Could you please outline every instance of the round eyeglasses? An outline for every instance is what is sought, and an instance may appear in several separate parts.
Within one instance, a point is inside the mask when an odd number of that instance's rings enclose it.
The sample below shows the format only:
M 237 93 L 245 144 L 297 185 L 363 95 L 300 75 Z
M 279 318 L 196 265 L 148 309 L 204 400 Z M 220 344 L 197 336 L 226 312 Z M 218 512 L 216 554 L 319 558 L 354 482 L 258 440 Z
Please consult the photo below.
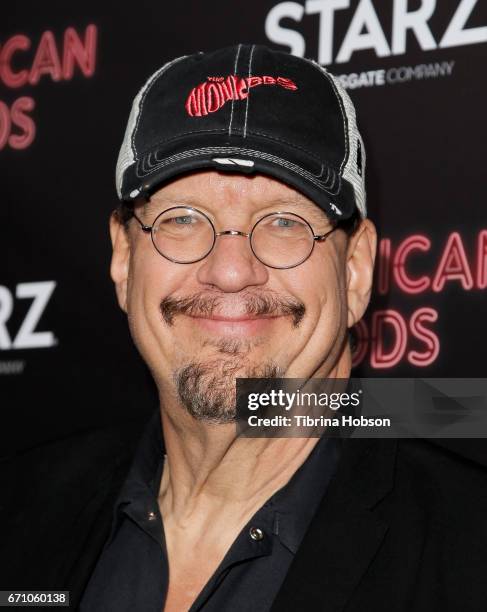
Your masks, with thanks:
M 212 250 L 218 236 L 241 236 L 249 238 L 252 252 L 260 262 L 271 268 L 284 269 L 296 267 L 305 261 L 311 254 L 317 241 L 323 241 L 338 227 L 336 226 L 324 234 L 316 235 L 311 226 L 302 216 L 288 212 L 275 212 L 265 215 L 256 222 L 249 233 L 235 230 L 216 231 L 212 222 L 206 214 L 192 207 L 186 206 L 176 206 L 165 210 L 158 215 L 151 226 L 146 225 L 133 213 L 134 218 L 138 221 L 143 231 L 150 234 L 154 246 L 160 255 L 172 262 L 182 264 L 195 263 L 205 258 Z

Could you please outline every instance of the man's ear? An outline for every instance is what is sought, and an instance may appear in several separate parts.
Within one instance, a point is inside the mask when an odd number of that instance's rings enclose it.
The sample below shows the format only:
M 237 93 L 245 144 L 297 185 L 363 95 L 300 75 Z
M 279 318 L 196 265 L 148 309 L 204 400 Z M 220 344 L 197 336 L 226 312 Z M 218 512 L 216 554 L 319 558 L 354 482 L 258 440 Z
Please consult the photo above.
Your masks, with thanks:
M 110 274 L 115 286 L 118 302 L 121 309 L 127 314 L 127 287 L 129 270 L 130 250 L 130 242 L 128 234 L 123 225 L 117 218 L 114 211 L 110 217 L 109 226 L 112 245 L 112 256 L 110 270 Z
M 377 242 L 377 233 L 374 224 L 368 219 L 363 219 L 360 225 L 349 239 L 347 250 L 347 259 L 346 263 L 347 271 L 348 324 L 349 328 L 359 321 L 364 314 L 370 300 L 373 281 L 373 276 Z

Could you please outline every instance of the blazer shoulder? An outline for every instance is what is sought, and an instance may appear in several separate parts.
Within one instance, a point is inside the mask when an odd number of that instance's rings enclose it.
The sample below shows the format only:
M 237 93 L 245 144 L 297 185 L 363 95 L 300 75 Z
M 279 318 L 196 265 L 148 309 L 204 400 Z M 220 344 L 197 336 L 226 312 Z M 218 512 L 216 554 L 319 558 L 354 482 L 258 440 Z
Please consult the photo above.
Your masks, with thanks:
M 87 568 L 97 555 L 109 528 L 113 501 L 129 470 L 145 422 L 125 421 L 105 427 L 92 428 L 70 434 L 59 439 L 48 441 L 3 459 L 0 465 L 0 479 L 3 486 L 0 501 L 0 536 L 5 561 L 0 561 L 0 580 L 6 589 L 15 584 L 21 590 L 25 588 L 59 588 L 66 583 L 67 577 L 80 559 L 88 559 Z M 79 579 L 84 580 L 85 574 L 81 571 Z
M 398 439 L 395 472 L 395 489 L 409 497 L 409 502 L 415 501 L 441 517 L 449 523 L 453 521 L 457 524 L 459 519 L 476 521 L 477 526 L 487 525 L 487 466 L 484 462 L 485 441 L 477 440 L 469 447 L 469 440 L 453 440 Z
M 53 504 L 56 499 L 60 501 L 68 496 L 74 500 L 86 500 L 99 485 L 113 473 L 120 470 L 128 469 L 146 421 L 128 420 L 107 426 L 89 428 L 43 443 L 2 459 L 0 463 L 0 476 L 3 492 L 0 504 L 0 513 L 5 517 L 14 516 L 23 511 L 28 512 L 34 507 L 41 504 Z

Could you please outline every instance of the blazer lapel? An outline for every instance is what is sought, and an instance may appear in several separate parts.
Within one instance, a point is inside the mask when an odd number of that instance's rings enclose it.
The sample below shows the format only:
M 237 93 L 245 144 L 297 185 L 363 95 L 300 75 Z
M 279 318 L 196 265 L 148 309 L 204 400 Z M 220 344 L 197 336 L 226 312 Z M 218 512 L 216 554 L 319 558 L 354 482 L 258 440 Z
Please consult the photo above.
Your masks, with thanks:
M 273 605 L 272 612 L 303 610 L 329 612 L 341 612 L 379 548 L 388 528 L 387 512 L 375 508 L 393 486 L 393 473 L 397 444 L 396 440 L 364 439 L 349 439 L 343 442 L 342 456 L 336 473 L 327 490 L 319 508 L 312 521 Z

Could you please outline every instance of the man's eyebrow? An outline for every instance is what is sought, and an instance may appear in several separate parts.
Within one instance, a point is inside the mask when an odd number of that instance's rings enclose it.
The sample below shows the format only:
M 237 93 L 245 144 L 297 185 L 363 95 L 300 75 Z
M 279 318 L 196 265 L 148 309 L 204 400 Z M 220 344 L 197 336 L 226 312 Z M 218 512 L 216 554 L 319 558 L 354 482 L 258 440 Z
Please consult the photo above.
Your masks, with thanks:
M 330 221 L 329 217 L 323 209 L 309 199 L 297 197 L 291 197 L 287 198 L 279 198 L 273 201 L 269 204 L 270 208 L 274 205 L 282 211 L 286 211 L 288 207 L 290 212 L 295 212 L 295 214 L 302 213 L 303 216 L 311 218 L 307 220 L 324 221 L 322 220 Z M 293 210 L 299 207 L 303 209 L 299 211 Z
M 144 211 L 147 213 L 158 211 L 164 207 L 181 206 L 191 206 L 197 208 L 200 203 L 199 203 L 198 199 L 191 196 L 179 197 L 159 196 L 155 198 L 152 197 L 144 203 Z
M 296 214 L 302 213 L 302 215 L 316 221 L 329 220 L 325 212 L 310 199 L 296 195 L 272 198 L 261 203 L 261 209 L 273 209 L 283 212 L 287 210 L 296 212 Z M 144 202 L 144 212 L 148 214 L 160 212 L 165 208 L 169 208 L 175 206 L 190 206 L 196 208 L 204 207 L 199 198 L 189 194 L 177 196 L 167 196 L 162 194 L 156 197 L 151 197 L 148 202 Z M 296 211 L 297 208 L 301 208 L 301 211 Z

